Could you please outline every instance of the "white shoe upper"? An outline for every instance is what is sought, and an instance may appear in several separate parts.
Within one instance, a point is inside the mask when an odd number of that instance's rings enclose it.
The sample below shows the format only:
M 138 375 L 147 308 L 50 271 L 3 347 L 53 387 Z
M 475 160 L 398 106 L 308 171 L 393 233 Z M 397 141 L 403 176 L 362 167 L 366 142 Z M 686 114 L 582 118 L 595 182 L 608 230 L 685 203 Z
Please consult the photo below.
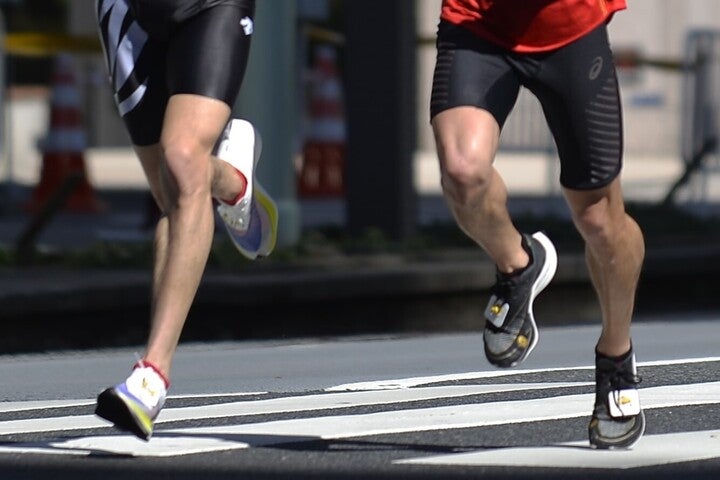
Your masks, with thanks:
M 245 232 L 249 225 L 251 207 L 253 196 L 254 168 L 259 158 L 262 146 L 260 136 L 251 123 L 245 120 L 237 119 L 231 119 L 224 131 L 215 153 L 217 157 L 233 166 L 245 177 L 247 184 L 244 194 L 233 206 L 220 201 L 217 210 L 220 216 L 227 226 L 241 233 Z
M 157 415 L 164 404 L 167 394 L 167 390 L 164 381 L 157 372 L 150 367 L 136 367 L 125 382 L 125 387 L 127 391 L 144 405 L 150 411 L 146 412 L 153 418 Z

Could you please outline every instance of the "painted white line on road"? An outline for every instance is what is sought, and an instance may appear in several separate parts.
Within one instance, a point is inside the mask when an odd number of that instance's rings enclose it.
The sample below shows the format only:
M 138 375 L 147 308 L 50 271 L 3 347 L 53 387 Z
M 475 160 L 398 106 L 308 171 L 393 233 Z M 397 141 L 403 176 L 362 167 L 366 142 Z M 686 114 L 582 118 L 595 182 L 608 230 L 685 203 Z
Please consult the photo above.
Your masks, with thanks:
M 147 444 L 128 436 L 85 437 L 59 441 L 0 447 L 0 453 L 69 453 L 86 454 L 90 452 L 142 456 L 184 455 L 194 453 L 322 439 L 335 439 L 375 435 L 451 429 L 543 421 L 588 416 L 592 408 L 595 394 L 583 394 L 536 399 L 389 411 L 364 414 L 327 416 L 246 424 L 162 430 Z M 701 384 L 655 387 L 642 390 L 641 396 L 646 409 L 674 406 L 720 403 L 720 382 Z M 172 449 L 166 446 L 172 441 Z
M 459 373 L 397 379 L 391 379 L 361 382 L 348 383 L 326 388 L 325 391 L 333 392 L 336 391 L 360 391 L 387 390 L 409 388 L 436 383 L 456 381 L 485 379 L 490 378 L 509 377 L 527 374 L 577 370 L 589 370 L 595 368 L 588 366 L 579 366 L 577 367 L 561 367 L 540 369 L 510 370 L 497 370 Z
M 467 385 L 444 387 L 435 387 L 374 392 L 348 392 L 286 397 L 264 400 L 233 402 L 191 407 L 169 408 L 163 410 L 156 423 L 158 424 L 176 421 L 255 415 L 321 410 L 384 404 L 409 402 L 495 393 L 556 388 L 567 388 L 590 385 L 586 382 L 563 382 L 555 383 L 502 384 L 486 385 Z M 98 428 L 107 427 L 108 423 L 92 415 L 69 416 L 16 420 L 0 422 L 0 435 Z
M 327 439 L 455 428 L 477 427 L 515 423 L 533 422 L 589 416 L 594 400 L 594 394 L 579 394 L 527 400 L 494 402 L 380 412 L 375 413 L 288 420 L 251 424 L 207 427 L 173 430 L 176 434 L 189 432 L 212 435 L 239 435 L 293 437 L 315 436 Z M 687 385 L 654 387 L 641 390 L 641 396 L 644 408 L 649 409 L 685 405 L 696 405 L 720 403 L 720 382 Z
M 24 401 L 0 402 L 0 413 L 16 412 L 48 409 L 57 408 L 78 407 L 83 406 L 92 405 L 97 401 L 94 399 L 66 399 L 64 400 L 42 400 Z M 251 396 L 267 394 L 267 392 L 244 392 L 240 393 L 193 394 L 171 395 L 167 399 L 191 399 L 214 398 L 230 397 Z
M 684 359 L 662 360 L 639 362 L 638 361 L 637 366 L 641 367 L 652 366 L 665 366 L 683 364 L 690 364 L 701 363 L 716 362 L 720 361 L 720 357 L 714 356 L 716 357 L 710 357 L 688 358 Z
M 200 394 L 186 394 L 172 395 L 168 396 L 168 399 L 193 399 L 212 398 L 235 397 L 254 396 L 261 395 L 265 395 L 269 392 L 261 391 L 256 392 L 246 392 L 224 393 Z
M 40 410 L 55 408 L 76 407 L 90 405 L 95 403 L 95 399 L 68 399 L 66 400 L 50 400 L 28 401 L 0 402 L 0 413 Z
M 505 448 L 400 460 L 393 462 L 399 464 L 446 466 L 497 466 L 565 468 L 625 469 L 720 458 L 720 430 L 709 431 L 687 432 L 657 435 L 646 435 L 630 450 L 595 450 L 589 447 L 587 442 L 576 442 L 545 447 Z
M 595 366 L 577 366 L 573 367 L 559 367 L 532 369 L 482 371 L 407 378 L 348 383 L 326 388 L 325 391 L 353 391 L 395 389 L 408 388 L 435 383 L 505 377 L 509 377 L 528 374 L 586 370 L 594 370 Z M 638 367 L 659 366 L 713 362 L 720 361 L 720 357 L 707 357 L 703 358 L 697 358 L 638 362 Z
M 92 454 L 97 454 L 144 457 L 162 457 L 181 456 L 200 453 L 208 453 L 220 451 L 246 448 L 250 445 L 233 439 L 227 439 L 220 437 L 194 436 L 190 435 L 178 436 L 169 435 L 163 436 L 157 435 L 148 442 L 142 441 L 133 436 L 123 435 L 84 437 L 61 441 L 52 441 L 45 443 L 37 443 L 12 447 L 0 447 L 0 454 L 5 453 L 75 455 L 85 456 Z

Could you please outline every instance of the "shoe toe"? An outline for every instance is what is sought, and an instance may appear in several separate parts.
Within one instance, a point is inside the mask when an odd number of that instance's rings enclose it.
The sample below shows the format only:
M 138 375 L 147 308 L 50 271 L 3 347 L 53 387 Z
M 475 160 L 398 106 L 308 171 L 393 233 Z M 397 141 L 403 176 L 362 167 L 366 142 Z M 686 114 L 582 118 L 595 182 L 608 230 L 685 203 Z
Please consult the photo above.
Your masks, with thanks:
M 591 445 L 597 448 L 612 449 L 612 448 L 625 449 L 632 447 L 643 435 L 645 427 L 645 418 L 642 411 L 640 414 L 626 419 L 615 419 L 608 417 L 593 417 L 590 424 L 590 441 Z

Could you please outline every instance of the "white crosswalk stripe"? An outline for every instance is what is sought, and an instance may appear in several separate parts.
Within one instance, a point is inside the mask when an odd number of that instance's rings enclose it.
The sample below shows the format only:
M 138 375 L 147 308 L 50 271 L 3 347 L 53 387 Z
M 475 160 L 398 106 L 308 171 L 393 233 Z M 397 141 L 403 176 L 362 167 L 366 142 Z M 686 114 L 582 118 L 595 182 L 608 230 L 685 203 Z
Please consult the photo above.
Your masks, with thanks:
M 499 466 L 584 468 L 607 469 L 626 469 L 702 460 L 720 457 L 720 430 L 686 432 L 644 436 L 631 451 L 596 450 L 589 448 L 586 442 L 575 442 L 544 447 L 524 448 L 508 448 L 447 455 L 442 455 L 395 461 L 399 464 L 430 465 Z
M 474 373 L 339 385 L 318 393 L 289 395 L 276 398 L 237 399 L 243 393 L 230 393 L 209 405 L 166 408 L 158 419 L 156 432 L 150 442 L 143 442 L 129 435 L 107 434 L 107 424 L 92 415 L 64 415 L 0 420 L 0 438 L 35 434 L 34 440 L 0 443 L 0 455 L 23 453 L 70 455 L 110 454 L 155 457 L 179 456 L 308 441 L 342 439 L 381 435 L 483 427 L 569 419 L 589 416 L 595 396 L 587 391 L 592 382 L 509 383 L 524 373 L 541 374 L 573 369 L 544 370 Z M 593 451 L 584 443 L 554 444 L 540 447 L 488 449 L 480 451 L 422 456 L 394 461 L 399 465 L 525 466 L 583 468 L 631 468 L 720 457 L 720 429 L 645 436 L 632 451 L 618 452 Z M 683 406 L 720 404 L 720 381 L 680 385 L 654 386 L 640 389 L 643 406 L 646 410 Z M 47 408 L 87 407 L 93 401 L 80 399 L 44 402 L 14 402 L 0 405 L 0 414 L 26 414 Z M 211 425 L 186 426 L 166 425 L 181 422 L 195 422 L 216 419 Z M 82 429 L 103 429 L 97 434 L 71 434 Z M 492 379 L 498 383 L 471 384 L 472 379 Z M 520 400 L 525 392 L 535 392 Z M 39 434 L 45 439 L 36 441 Z M 284 413 L 282 418 L 271 418 Z
M 155 423 L 160 424 L 175 421 L 205 419 L 291 412 L 297 412 L 396 403 L 474 395 L 478 394 L 579 386 L 587 383 L 552 383 L 547 384 L 482 385 L 476 386 L 434 387 L 420 389 L 373 392 L 340 393 L 289 397 L 256 401 L 234 402 L 195 407 L 167 408 L 163 410 Z M 91 415 L 72 416 L 0 422 L 0 435 L 37 432 L 45 432 L 106 427 L 105 422 Z

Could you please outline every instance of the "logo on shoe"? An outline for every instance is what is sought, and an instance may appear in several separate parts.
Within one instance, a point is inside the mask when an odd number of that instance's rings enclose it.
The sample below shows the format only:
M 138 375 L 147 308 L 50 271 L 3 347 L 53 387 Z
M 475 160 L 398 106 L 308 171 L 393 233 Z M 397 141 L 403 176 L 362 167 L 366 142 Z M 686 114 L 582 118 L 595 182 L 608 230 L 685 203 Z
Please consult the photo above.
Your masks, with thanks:
M 485 318 L 498 328 L 501 328 L 509 311 L 509 304 L 498 298 L 494 295 L 492 295 L 489 303 L 484 313 Z
M 158 392 L 150 387 L 150 385 L 147 379 L 143 377 L 141 387 L 149 393 L 153 397 L 157 396 Z
M 249 36 L 250 35 L 254 32 L 254 25 L 253 20 L 249 17 L 245 17 L 240 20 L 240 24 L 242 27 L 244 31 L 245 35 Z
M 624 389 L 617 391 L 610 391 L 608 394 L 608 401 L 609 413 L 612 418 L 624 418 L 637 415 L 641 412 L 639 394 L 636 389 Z

